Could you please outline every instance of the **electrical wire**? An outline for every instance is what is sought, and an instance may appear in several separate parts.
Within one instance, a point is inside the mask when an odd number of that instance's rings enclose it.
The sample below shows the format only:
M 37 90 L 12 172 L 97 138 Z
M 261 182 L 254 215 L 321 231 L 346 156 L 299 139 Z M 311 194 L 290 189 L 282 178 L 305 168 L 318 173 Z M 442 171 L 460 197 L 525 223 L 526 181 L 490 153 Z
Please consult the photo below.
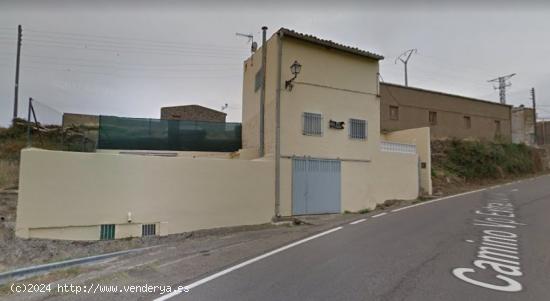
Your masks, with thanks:
M 161 64 L 147 64 L 132 62 L 124 61 L 106 60 L 86 58 L 80 58 L 68 57 L 66 56 L 62 57 L 39 55 L 28 55 L 23 53 L 22 57 L 34 58 L 38 58 L 42 60 L 47 60 L 55 62 L 64 62 L 71 61 L 79 63 L 81 62 L 88 63 L 96 63 L 113 65 L 128 66 L 158 67 L 167 67 L 190 66 L 235 66 L 237 65 L 242 66 L 242 63 L 224 63 L 216 62 L 200 63 L 196 62 Z M 13 55 L 16 53 L 9 53 Z
M 72 49 L 84 51 L 94 51 L 116 53 L 114 54 L 120 55 L 120 53 L 128 53 L 151 54 L 155 54 L 175 56 L 192 56 L 196 57 L 199 56 L 201 57 L 234 59 L 242 56 L 218 55 L 216 55 L 197 53 L 167 52 L 153 51 L 142 51 L 130 49 L 122 51 L 115 49 L 110 48 L 92 47 L 79 47 L 71 46 L 60 44 L 56 44 L 27 41 L 26 43 L 36 47 L 51 48 L 59 48 Z
M 195 52 L 216 54 L 221 53 L 243 54 L 244 50 L 245 49 L 235 50 L 193 47 L 182 47 L 150 45 L 132 45 L 116 43 L 109 43 L 90 41 L 82 40 L 84 41 L 72 41 L 53 39 L 49 39 L 41 37 L 31 37 L 33 36 L 23 39 L 26 41 L 49 44 L 55 44 L 71 46 L 100 47 L 120 50 L 121 49 L 146 50 L 147 51 L 162 51 L 185 52 Z
M 87 70 L 69 69 L 64 69 L 46 68 L 42 66 L 35 66 L 23 65 L 19 68 L 24 69 L 33 69 L 41 71 L 55 72 L 74 73 L 89 74 L 109 76 L 116 77 L 124 78 L 143 79 L 151 78 L 160 79 L 175 79 L 214 78 L 237 78 L 243 75 L 229 74 L 195 74 L 187 76 L 179 75 L 170 76 L 146 75 L 131 75 L 111 73 L 91 71 Z
M 124 36 L 125 37 L 117 36 L 111 36 L 91 34 L 68 32 L 50 31 L 30 29 L 26 29 L 26 31 L 33 32 L 41 34 L 48 34 L 51 36 L 69 37 L 76 38 L 87 37 L 87 39 L 96 39 L 110 41 L 129 41 L 145 43 L 149 44 L 152 43 L 171 45 L 190 45 L 206 47 L 210 47 L 218 49 L 221 48 L 228 48 L 227 46 L 217 45 L 212 44 L 192 43 L 187 43 L 170 41 L 152 40 L 140 38 L 135 38 Z M 235 46 L 235 49 L 240 49 L 240 47 Z

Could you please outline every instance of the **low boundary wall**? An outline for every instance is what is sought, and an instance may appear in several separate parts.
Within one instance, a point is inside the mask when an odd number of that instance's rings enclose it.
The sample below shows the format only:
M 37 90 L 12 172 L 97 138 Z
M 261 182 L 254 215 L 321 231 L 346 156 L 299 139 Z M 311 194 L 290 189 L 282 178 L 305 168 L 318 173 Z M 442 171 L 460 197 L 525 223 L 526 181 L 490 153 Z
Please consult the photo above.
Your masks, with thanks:
M 164 235 L 209 228 L 268 223 L 273 216 L 274 192 L 274 163 L 270 160 L 243 160 L 122 155 L 118 154 L 64 152 L 33 149 L 24 149 L 22 153 L 16 227 L 16 236 L 25 237 L 84 240 L 96 240 L 100 238 L 100 224 L 115 224 L 115 238 L 141 236 L 142 224 L 155 224 L 157 234 Z

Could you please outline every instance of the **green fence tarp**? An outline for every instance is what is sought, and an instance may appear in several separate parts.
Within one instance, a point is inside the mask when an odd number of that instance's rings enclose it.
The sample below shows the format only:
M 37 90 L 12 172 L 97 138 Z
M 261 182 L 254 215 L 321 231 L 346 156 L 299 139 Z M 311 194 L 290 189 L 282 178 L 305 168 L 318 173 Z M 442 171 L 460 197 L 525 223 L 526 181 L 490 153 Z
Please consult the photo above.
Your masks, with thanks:
M 192 151 L 230 152 L 239 150 L 242 146 L 241 123 L 223 123 L 213 122 L 191 121 L 168 120 L 106 116 L 99 116 L 99 128 L 98 149 L 144 150 Z

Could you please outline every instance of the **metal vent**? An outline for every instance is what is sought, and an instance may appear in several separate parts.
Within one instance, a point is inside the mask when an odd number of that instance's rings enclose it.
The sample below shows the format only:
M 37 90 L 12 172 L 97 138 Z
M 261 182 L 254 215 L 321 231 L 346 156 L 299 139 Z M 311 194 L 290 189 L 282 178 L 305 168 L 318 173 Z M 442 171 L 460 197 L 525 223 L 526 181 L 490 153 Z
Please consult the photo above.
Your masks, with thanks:
M 100 239 L 103 240 L 111 240 L 115 238 L 115 225 L 113 224 L 102 224 L 100 228 Z
M 152 236 L 156 235 L 156 224 L 143 224 L 142 227 L 142 236 Z

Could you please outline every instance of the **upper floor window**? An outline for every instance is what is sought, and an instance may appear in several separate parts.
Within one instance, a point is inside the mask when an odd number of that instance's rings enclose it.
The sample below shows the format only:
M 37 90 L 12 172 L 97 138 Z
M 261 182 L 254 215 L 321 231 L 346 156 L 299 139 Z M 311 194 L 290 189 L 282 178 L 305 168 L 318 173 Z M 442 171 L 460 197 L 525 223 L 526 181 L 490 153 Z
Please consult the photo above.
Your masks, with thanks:
M 429 111 L 429 124 L 432 125 L 436 125 L 437 123 L 437 112 L 431 111 Z
M 390 120 L 398 120 L 399 118 L 399 108 L 398 106 L 394 106 L 390 105 L 389 108 L 389 114 Z
M 303 135 L 318 136 L 322 136 L 322 115 L 317 113 L 313 113 L 305 112 L 303 114 Z
M 471 117 L 469 116 L 465 116 L 463 117 L 464 119 L 464 126 L 466 129 L 470 129 L 471 127 Z
M 367 139 L 367 122 L 366 120 L 354 119 L 349 119 L 349 137 L 353 139 Z

